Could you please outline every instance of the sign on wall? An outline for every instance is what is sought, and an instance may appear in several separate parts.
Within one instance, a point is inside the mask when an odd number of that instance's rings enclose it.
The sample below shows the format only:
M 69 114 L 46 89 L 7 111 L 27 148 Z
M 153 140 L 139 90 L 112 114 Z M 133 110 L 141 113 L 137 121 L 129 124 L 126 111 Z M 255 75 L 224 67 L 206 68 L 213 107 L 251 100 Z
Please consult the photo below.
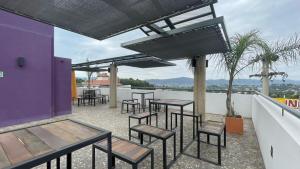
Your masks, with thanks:
M 2 71 L 0 71 L 0 78 L 3 78 L 4 76 L 4 72 Z
M 296 99 L 291 99 L 279 98 L 275 98 L 277 101 L 287 105 L 288 106 L 292 108 L 299 109 L 300 109 L 300 100 Z

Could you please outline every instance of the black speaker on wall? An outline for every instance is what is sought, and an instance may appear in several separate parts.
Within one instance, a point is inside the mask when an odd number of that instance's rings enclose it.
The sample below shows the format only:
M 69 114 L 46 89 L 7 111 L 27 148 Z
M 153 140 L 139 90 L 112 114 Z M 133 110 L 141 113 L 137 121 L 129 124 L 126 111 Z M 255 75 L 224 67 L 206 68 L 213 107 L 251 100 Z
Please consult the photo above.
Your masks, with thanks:
M 23 57 L 18 57 L 17 59 L 17 63 L 18 67 L 22 67 L 21 68 L 25 66 L 25 58 Z
M 192 67 L 196 67 L 196 59 L 194 57 L 191 61 L 191 63 Z

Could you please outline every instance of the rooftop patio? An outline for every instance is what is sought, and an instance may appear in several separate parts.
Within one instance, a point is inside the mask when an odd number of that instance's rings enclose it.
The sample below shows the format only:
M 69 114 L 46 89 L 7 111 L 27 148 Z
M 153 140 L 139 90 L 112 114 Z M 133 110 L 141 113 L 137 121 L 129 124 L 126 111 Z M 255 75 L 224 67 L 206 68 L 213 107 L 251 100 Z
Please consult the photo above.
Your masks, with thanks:
M 222 149 L 222 166 L 218 166 L 201 160 L 195 159 L 185 155 L 182 155 L 174 164 L 171 168 L 176 168 L 180 169 L 185 168 L 207 168 L 211 169 L 224 168 L 222 169 L 228 168 L 263 169 L 264 165 L 257 139 L 251 119 L 245 119 L 245 126 L 244 124 L 245 131 L 243 136 L 227 134 L 227 147 Z M 112 131 L 112 134 L 123 138 L 128 139 L 128 114 L 120 114 L 120 108 L 114 109 L 110 109 L 107 104 L 97 104 L 95 107 L 91 106 L 80 106 L 82 107 L 73 106 L 73 114 L 52 119 L 29 123 L 25 124 L 6 128 L 6 130 L 9 130 L 20 127 L 28 126 L 48 121 L 58 120 L 62 118 L 69 118 Z M 73 164 L 74 168 L 91 168 L 91 146 L 89 146 L 73 153 Z M 154 148 L 155 160 L 155 168 L 162 168 L 161 140 L 158 140 L 149 146 Z M 216 146 L 201 144 L 202 156 L 215 160 L 217 156 Z M 185 132 L 184 139 L 185 144 L 192 139 L 191 125 L 192 121 L 189 119 L 185 119 L 185 124 L 184 128 Z M 106 157 L 103 152 L 97 151 L 96 154 L 96 168 L 102 168 L 106 167 Z M 131 166 L 122 161 L 116 160 L 116 168 L 131 168 Z M 186 153 L 194 155 L 196 154 L 196 141 L 187 149 Z M 159 126 L 164 126 L 165 113 L 159 113 Z M 139 165 L 140 168 L 149 168 L 149 158 Z M 170 143 L 167 148 L 168 152 L 168 159 L 172 159 L 172 144 Z M 223 116 L 210 114 L 209 113 L 208 118 L 215 119 L 221 118 Z M 61 159 L 62 167 L 65 167 L 65 162 L 64 157 Z M 36 168 L 46 168 L 46 165 L 42 165 Z M 179 141 L 177 141 L 177 149 L 179 146 Z M 53 160 L 53 166 L 56 164 Z M 212 143 L 216 141 L 212 139 Z

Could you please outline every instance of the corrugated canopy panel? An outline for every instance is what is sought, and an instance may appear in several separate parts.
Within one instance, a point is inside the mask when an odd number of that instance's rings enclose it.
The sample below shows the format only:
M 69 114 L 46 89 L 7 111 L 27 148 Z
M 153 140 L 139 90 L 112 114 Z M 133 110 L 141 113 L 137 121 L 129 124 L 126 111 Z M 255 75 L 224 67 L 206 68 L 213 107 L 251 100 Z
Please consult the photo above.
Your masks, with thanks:
M 117 62 L 115 63 L 118 65 L 128 66 L 142 68 L 147 68 L 162 67 L 171 66 L 175 66 L 176 64 L 169 62 L 153 57 L 146 57 L 148 58 L 140 59 L 135 59 L 123 61 Z
M 94 72 L 100 72 L 107 71 L 107 69 L 104 69 L 96 67 L 73 67 L 72 70 L 79 71 Z
M 153 23 L 164 17 L 174 16 L 183 12 L 186 12 L 216 2 L 216 0 L 0 0 L 0 8 L 7 11 L 46 23 L 55 26 L 91 37 L 99 40 L 125 32 L 146 24 Z
M 225 28 L 223 21 L 223 16 L 218 18 L 209 20 L 199 23 L 194 24 L 189 26 L 176 29 L 167 32 L 163 35 L 154 35 L 132 41 L 122 44 L 123 47 L 149 55 L 157 57 L 166 60 L 171 60 L 188 58 L 196 56 L 203 55 L 228 52 L 230 46 L 228 42 L 227 34 L 223 32 Z

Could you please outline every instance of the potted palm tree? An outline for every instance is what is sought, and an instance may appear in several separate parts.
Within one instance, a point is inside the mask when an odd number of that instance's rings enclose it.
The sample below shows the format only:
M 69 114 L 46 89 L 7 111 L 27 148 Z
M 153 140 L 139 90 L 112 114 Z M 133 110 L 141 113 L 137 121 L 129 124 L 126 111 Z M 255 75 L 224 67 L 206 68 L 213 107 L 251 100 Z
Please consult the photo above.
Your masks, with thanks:
M 226 102 L 227 115 L 225 120 L 227 133 L 243 134 L 243 119 L 240 115 L 236 115 L 232 101 L 232 97 L 233 83 L 236 76 L 245 69 L 252 64 L 251 59 L 248 59 L 257 51 L 256 49 L 261 40 L 258 36 L 258 31 L 251 31 L 243 35 L 237 34 L 230 39 L 232 48 L 230 52 L 223 54 L 222 53 L 222 57 L 217 56 L 218 61 L 218 65 L 223 68 L 228 72 L 229 77 Z

